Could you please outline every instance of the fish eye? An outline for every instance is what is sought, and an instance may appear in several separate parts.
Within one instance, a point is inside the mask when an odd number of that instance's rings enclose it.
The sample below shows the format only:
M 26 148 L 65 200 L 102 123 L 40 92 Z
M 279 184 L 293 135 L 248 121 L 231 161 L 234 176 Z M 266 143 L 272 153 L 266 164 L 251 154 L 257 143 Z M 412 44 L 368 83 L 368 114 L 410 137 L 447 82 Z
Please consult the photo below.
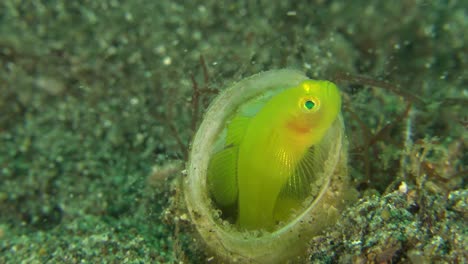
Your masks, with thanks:
M 304 103 L 304 107 L 309 110 L 313 109 L 315 106 L 316 105 L 315 102 L 314 102 L 311 100 L 306 100 Z
M 302 97 L 298 102 L 298 105 L 302 110 L 305 113 L 313 113 L 319 110 L 320 106 L 320 102 L 317 98 L 310 96 L 304 96 L 306 97 Z

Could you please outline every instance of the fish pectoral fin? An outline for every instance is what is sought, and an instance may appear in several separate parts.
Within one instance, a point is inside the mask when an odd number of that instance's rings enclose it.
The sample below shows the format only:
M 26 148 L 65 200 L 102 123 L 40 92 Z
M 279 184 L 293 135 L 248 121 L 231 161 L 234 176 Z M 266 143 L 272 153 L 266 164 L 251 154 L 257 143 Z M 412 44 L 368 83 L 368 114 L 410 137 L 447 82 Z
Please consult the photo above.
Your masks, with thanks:
M 213 155 L 210 161 L 208 169 L 208 187 L 215 202 L 222 207 L 233 206 L 237 201 L 238 196 L 237 173 L 237 164 L 238 146 L 231 146 Z
M 322 183 L 318 177 L 320 176 L 323 170 L 321 165 L 325 162 L 323 152 L 322 146 L 318 145 L 309 148 L 304 155 L 293 172 L 289 177 L 285 184 L 282 188 L 275 205 L 275 218 L 284 220 L 292 211 L 297 210 L 308 197 L 316 195 L 316 190 L 320 189 L 316 186 Z
M 321 170 L 319 161 L 317 159 L 320 154 L 317 147 L 313 147 L 315 146 L 309 148 L 301 159 L 283 187 L 279 198 L 284 197 L 288 197 L 298 199 L 303 199 L 310 194 L 310 189 L 311 183 L 316 179 L 317 173 Z

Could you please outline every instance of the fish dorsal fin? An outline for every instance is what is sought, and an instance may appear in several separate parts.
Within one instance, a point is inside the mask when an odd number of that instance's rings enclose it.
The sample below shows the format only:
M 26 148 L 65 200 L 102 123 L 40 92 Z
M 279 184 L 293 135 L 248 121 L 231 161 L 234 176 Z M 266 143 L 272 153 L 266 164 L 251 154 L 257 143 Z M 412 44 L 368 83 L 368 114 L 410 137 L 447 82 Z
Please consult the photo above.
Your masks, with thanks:
M 236 115 L 229 123 L 227 127 L 225 146 L 239 146 L 244 136 L 251 118 L 241 115 Z
M 232 206 L 236 203 L 238 195 L 237 176 L 237 166 L 238 146 L 231 146 L 214 154 L 211 159 L 208 168 L 208 187 L 214 200 L 219 206 L 224 207 Z
M 251 118 L 243 115 L 237 114 L 228 123 L 223 132 L 224 135 L 221 139 L 225 142 L 218 142 L 214 149 L 214 153 L 211 158 L 208 169 L 208 186 L 211 194 L 215 202 L 222 207 L 226 207 L 234 205 L 237 201 L 238 194 L 237 173 L 237 167 L 239 146 L 241 143 Z
M 277 89 L 272 88 L 259 96 L 251 99 L 243 104 L 238 110 L 238 115 L 244 116 L 250 118 L 255 116 L 271 98 L 279 92 L 282 92 Z

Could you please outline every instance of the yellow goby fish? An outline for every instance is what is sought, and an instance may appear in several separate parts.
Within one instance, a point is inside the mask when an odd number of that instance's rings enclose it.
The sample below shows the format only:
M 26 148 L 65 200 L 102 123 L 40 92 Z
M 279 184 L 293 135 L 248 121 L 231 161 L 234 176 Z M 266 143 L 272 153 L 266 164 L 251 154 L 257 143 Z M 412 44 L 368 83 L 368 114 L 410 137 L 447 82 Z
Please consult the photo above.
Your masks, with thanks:
M 238 226 L 243 229 L 272 229 L 278 221 L 286 219 L 293 209 L 297 209 L 310 191 L 311 185 L 314 181 L 323 161 L 320 144 L 326 133 L 340 113 L 341 100 L 338 88 L 332 83 L 328 81 L 306 80 L 296 86 L 285 89 L 276 94 L 267 94 L 248 102 L 235 113 L 226 126 L 224 139 L 220 146 L 216 146 L 208 168 L 208 186 L 215 203 L 226 212 L 234 217 Z

